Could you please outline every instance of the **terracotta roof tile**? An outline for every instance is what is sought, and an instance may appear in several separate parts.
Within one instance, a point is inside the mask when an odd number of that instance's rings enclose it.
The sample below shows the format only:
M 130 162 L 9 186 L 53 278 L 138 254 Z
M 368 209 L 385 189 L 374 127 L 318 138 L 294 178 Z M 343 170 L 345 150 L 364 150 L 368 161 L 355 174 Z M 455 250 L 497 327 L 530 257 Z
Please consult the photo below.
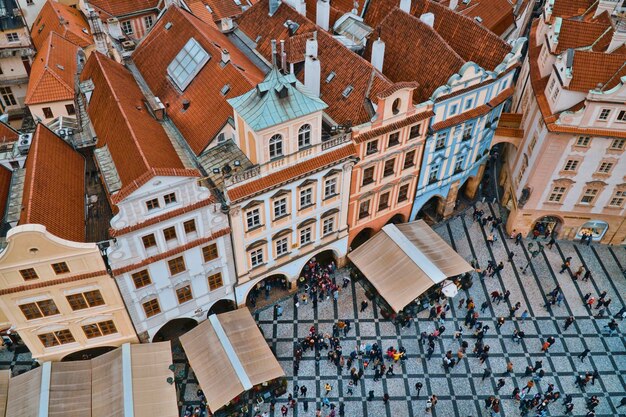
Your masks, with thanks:
M 353 144 L 349 144 L 294 165 L 277 172 L 272 173 L 228 190 L 228 197 L 235 203 L 255 195 L 260 194 L 280 185 L 297 179 L 303 176 L 311 174 L 328 166 L 336 164 L 354 155 L 356 151 Z
M 226 228 L 215 232 L 208 237 L 197 239 L 186 244 L 156 255 L 147 258 L 140 262 L 113 270 L 113 274 L 117 279 L 122 274 L 133 271 L 153 263 L 181 253 L 187 250 L 212 241 L 218 238 L 230 234 L 230 228 Z
M 508 0 L 472 0 L 466 4 L 460 0 L 455 11 L 465 16 L 475 19 L 479 17 L 481 20 L 480 24 L 500 37 L 513 25 L 515 20 L 514 14 L 514 0 L 511 4 Z
M 583 14 L 587 11 L 598 1 L 596 0 L 555 0 L 552 9 L 552 15 L 565 18 L 584 15 Z
M 74 99 L 75 78 L 77 70 L 77 54 L 80 48 L 54 32 L 50 32 L 50 35 L 35 57 L 32 66 L 25 103 L 29 105 L 34 104 Z
M 626 138 L 626 130 L 620 130 L 596 129 L 579 127 L 575 126 L 567 126 L 554 123 L 551 123 L 547 125 L 550 131 L 554 132 L 563 133 L 572 133 L 581 135 L 598 136 L 621 138 Z
M 88 0 L 89 4 L 109 15 L 118 17 L 157 8 L 161 0 L 122 0 L 124 1 L 116 0 Z
M 578 48 L 592 45 L 607 31 L 612 33 L 612 27 L 610 23 L 595 23 L 566 19 L 562 21 L 556 52 L 558 54 L 570 48 Z
M 51 32 L 56 32 L 69 41 L 79 46 L 84 48 L 94 43 L 89 27 L 79 10 L 52 0 L 46 0 L 46 1 L 33 25 L 31 32 L 31 37 L 37 50 L 41 50 L 48 37 Z
M 17 140 L 19 136 L 18 132 L 8 125 L 2 122 L 0 122 L 0 145 L 3 143 L 13 142 L 13 141 Z
M 9 194 L 12 175 L 12 172 L 0 165 L 0 223 L 2 223 L 5 217 Z
M 502 103 L 513 95 L 514 89 L 513 87 L 509 87 L 501 92 L 487 103 L 468 111 L 452 117 L 440 122 L 436 123 L 431 126 L 432 130 L 436 131 L 450 127 L 478 117 L 488 113 L 488 112 Z
M 587 92 L 590 90 L 595 89 L 598 85 L 602 85 L 604 89 L 609 89 L 615 86 L 619 81 L 619 77 L 615 77 L 615 74 L 619 73 L 626 76 L 626 55 L 620 54 L 609 54 L 600 52 L 582 51 L 575 51 L 573 62 L 572 77 L 568 89 L 576 91 Z
M 130 72 L 120 64 L 97 52 L 93 52 L 88 60 L 81 76 L 83 80 L 91 79 L 95 87 L 88 105 L 88 112 L 99 139 L 98 147 L 107 146 L 112 157 L 118 174 L 122 183 L 122 189 L 112 198 L 119 202 L 118 195 L 128 195 L 126 187 L 134 188 L 137 181 L 147 176 L 151 178 L 156 174 L 156 170 L 171 170 L 187 173 L 163 127 L 147 111 L 144 104 L 144 97 Z
M 81 155 L 41 123 L 36 128 L 25 166 L 26 171 L 22 203 L 22 209 L 19 224 L 43 224 L 49 232 L 61 238 L 82 243 L 85 239 L 85 160 Z
M 407 126 L 411 125 L 420 121 L 425 120 L 435 115 L 432 111 L 425 111 L 408 117 L 398 122 L 393 123 L 374 129 L 368 131 L 360 135 L 353 136 L 353 141 L 356 143 L 361 143 L 366 141 L 372 139 L 401 128 Z
M 219 133 L 232 115 L 232 110 L 225 100 L 245 94 L 263 79 L 263 73 L 220 32 L 187 12 L 173 5 L 168 9 L 134 53 L 133 60 L 153 92 L 168 108 L 167 112 L 195 153 L 199 155 Z M 182 93 L 172 84 L 167 75 L 167 67 L 191 37 L 193 38 L 210 54 L 211 58 Z M 228 50 L 231 62 L 221 66 L 221 49 Z M 182 102 L 187 99 L 190 103 L 188 110 L 182 111 Z M 224 95 L 220 92 L 226 85 L 231 89 Z M 169 29 L 164 29 L 167 23 L 173 24 Z
M 193 15 L 202 21 L 209 25 L 213 27 L 218 28 L 218 27 L 214 19 L 214 15 L 206 8 L 205 3 L 201 0 L 188 0 L 187 4 Z
M 338 18 L 342 16 L 346 13 L 351 12 L 354 2 L 351 0 L 333 0 L 330 5 L 329 22 L 329 29 L 331 29 Z M 308 19 L 312 22 L 316 22 L 317 12 L 317 0 L 306 0 L 306 15 Z
M 349 51 L 329 34 L 316 26 L 313 22 L 298 13 L 284 2 L 272 17 L 268 15 L 268 0 L 261 0 L 242 15 L 238 21 L 240 29 L 252 40 L 259 38 L 256 50 L 268 60 L 271 60 L 271 39 L 286 40 L 286 46 L 289 59 L 296 63 L 298 58 L 304 56 L 306 39 L 312 36 L 312 32 L 318 30 L 318 56 L 321 68 L 320 98 L 330 106 L 325 112 L 338 124 L 351 124 L 355 125 L 370 121 L 372 116 L 369 101 L 376 102 L 378 94 L 393 85 L 388 79 L 372 67 L 370 63 L 359 56 Z M 284 25 L 286 20 L 292 20 L 300 25 L 294 36 L 290 37 Z M 304 74 L 296 69 L 298 79 L 303 82 Z M 346 97 L 344 92 L 349 85 L 353 91 Z M 332 81 L 326 81 L 333 72 Z
M 56 279 L 43 281 L 9 288 L 4 288 L 0 290 L 0 295 L 4 295 L 28 291 L 35 289 L 40 289 L 83 280 L 103 276 L 109 276 L 106 270 L 101 271 L 98 271 Z

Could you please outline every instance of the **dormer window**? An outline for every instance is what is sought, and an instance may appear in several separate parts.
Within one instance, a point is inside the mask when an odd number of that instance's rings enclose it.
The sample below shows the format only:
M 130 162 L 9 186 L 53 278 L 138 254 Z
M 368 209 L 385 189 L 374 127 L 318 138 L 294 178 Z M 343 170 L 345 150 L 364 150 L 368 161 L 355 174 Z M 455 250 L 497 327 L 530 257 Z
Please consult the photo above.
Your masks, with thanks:
M 298 135 L 298 146 L 300 149 L 311 145 L 311 125 L 309 124 L 305 124 L 299 128 Z
M 209 61 L 210 56 L 195 39 L 191 38 L 168 66 L 167 71 L 172 80 L 180 90 L 184 91 L 201 69 Z
M 270 159 L 277 158 L 283 156 L 283 140 L 282 135 L 276 134 L 271 137 L 269 141 L 269 149 Z
M 157 198 L 153 199 L 146 201 L 146 206 L 149 211 L 160 208 L 159 207 L 159 201 Z
M 599 120 L 604 121 L 608 120 L 611 110 L 609 109 L 602 109 L 598 118 Z
M 164 197 L 165 204 L 168 205 L 176 202 L 176 194 L 174 193 L 169 193 L 171 194 L 166 194 Z

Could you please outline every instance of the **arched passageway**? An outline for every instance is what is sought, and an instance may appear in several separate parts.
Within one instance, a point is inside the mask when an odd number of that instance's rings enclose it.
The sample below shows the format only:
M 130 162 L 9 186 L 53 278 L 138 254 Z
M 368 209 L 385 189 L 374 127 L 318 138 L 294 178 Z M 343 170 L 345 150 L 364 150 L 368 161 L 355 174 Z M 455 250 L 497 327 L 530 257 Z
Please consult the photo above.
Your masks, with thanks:
M 152 342 L 171 341 L 178 339 L 178 337 L 192 329 L 198 325 L 197 321 L 191 318 L 177 318 L 167 322 L 167 323 L 160 328 L 152 339 Z

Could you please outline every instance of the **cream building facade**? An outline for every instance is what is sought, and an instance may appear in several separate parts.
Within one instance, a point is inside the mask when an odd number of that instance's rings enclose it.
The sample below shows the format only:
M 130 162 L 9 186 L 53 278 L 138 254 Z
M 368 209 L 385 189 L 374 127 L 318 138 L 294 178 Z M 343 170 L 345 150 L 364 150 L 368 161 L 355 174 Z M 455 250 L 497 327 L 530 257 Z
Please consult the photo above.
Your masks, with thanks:
M 109 275 L 97 244 L 93 243 L 80 243 L 62 239 L 49 233 L 43 225 L 25 224 L 11 229 L 7 236 L 7 246 L 0 255 L 0 308 L 37 361 L 57 361 L 74 352 L 101 347 L 117 347 L 128 342 L 137 343 L 137 337 L 114 279 Z

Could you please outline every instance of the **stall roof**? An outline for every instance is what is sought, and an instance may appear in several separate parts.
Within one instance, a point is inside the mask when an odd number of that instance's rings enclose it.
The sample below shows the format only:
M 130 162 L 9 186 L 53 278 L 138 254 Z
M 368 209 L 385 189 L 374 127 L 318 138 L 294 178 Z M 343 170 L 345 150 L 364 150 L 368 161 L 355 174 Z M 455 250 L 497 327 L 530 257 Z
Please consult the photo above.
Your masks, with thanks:
M 205 321 L 192 330 L 181 336 L 180 340 L 190 364 L 205 394 L 209 408 L 215 411 L 227 404 L 234 398 L 256 385 L 284 376 L 284 372 L 268 346 L 256 323 L 248 310 L 244 308 L 217 315 L 212 315 Z
M 172 362 L 170 342 L 146 344 L 126 344 L 119 348 L 91 360 L 68 362 L 46 362 L 40 367 L 13 378 L 8 378 L 9 373 L 0 373 L 0 417 L 11 416 L 63 417 L 155 417 L 178 417 L 178 411 L 175 387 L 167 382 L 167 378 L 173 374 L 168 368 Z M 6 398 L 6 414 L 4 408 L 5 402 Z
M 396 225 L 391 224 L 387 225 L 371 239 L 348 255 L 350 259 L 367 278 L 394 311 L 398 312 L 431 287 L 448 278 L 473 270 L 471 266 L 459 255 L 433 230 L 422 219 L 411 223 Z

